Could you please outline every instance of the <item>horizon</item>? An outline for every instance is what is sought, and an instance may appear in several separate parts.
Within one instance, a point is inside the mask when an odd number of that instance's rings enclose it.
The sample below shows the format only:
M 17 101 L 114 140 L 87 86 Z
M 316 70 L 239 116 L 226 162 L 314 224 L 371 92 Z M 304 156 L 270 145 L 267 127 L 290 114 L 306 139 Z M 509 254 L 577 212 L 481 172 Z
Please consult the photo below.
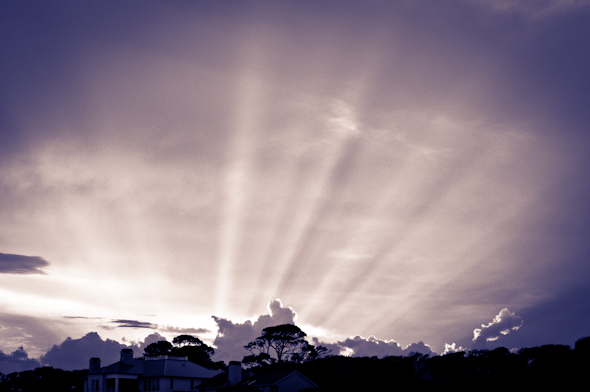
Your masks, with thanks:
M 0 3 L 0 48 L 6 55 L 0 65 L 0 373 L 4 363 L 30 364 L 65 344 L 94 347 L 140 344 L 146 340 L 190 334 L 221 350 L 218 355 L 239 355 L 241 339 L 252 339 L 267 323 L 295 323 L 312 338 L 352 355 L 405 351 L 407 347 L 441 354 L 447 350 L 537 347 L 546 344 L 569 344 L 590 335 L 590 127 L 590 2 L 569 0 L 525 1 L 316 1 L 84 2 L 32 2 Z
M 160 340 L 173 341 L 154 331 L 141 340 L 121 343 L 110 339 L 103 339 L 98 332 L 92 331 L 79 338 L 68 338 L 61 343 L 53 346 L 38 358 L 32 358 L 20 347 L 10 356 L 0 355 L 0 363 L 6 371 L 0 368 L 0 373 L 7 374 L 14 372 L 30 370 L 45 366 L 71 371 L 87 369 L 92 359 L 99 358 L 103 366 L 118 362 L 122 351 L 131 350 L 135 359 L 150 358 L 144 351 L 147 346 Z M 501 344 L 491 347 L 475 344 L 471 347 L 461 347 L 454 344 L 446 344 L 444 352 L 438 353 L 431 350 L 430 346 L 421 342 L 408 344 L 405 348 L 393 340 L 380 340 L 373 336 L 365 338 L 358 335 L 351 336 L 344 340 L 331 343 L 320 341 L 316 338 L 308 335 L 305 339 L 314 345 L 327 348 L 327 356 L 340 356 L 356 358 L 376 357 L 381 359 L 389 357 L 409 357 L 416 354 L 420 354 L 426 357 L 443 356 L 449 354 L 462 352 L 469 356 L 471 352 L 490 351 L 500 348 L 508 349 L 510 353 L 518 354 L 520 350 L 533 347 L 516 347 L 508 348 Z M 210 361 L 222 362 L 226 365 L 233 361 L 241 362 L 244 356 L 251 354 L 243 347 L 260 335 L 264 328 L 284 324 L 296 324 L 297 313 L 283 305 L 278 298 L 268 304 L 269 314 L 260 316 L 256 321 L 248 320 L 243 323 L 232 323 L 227 320 L 222 320 L 230 323 L 231 328 L 221 328 L 214 342 L 203 342 L 216 350 Z M 490 336 L 495 336 L 510 330 L 518 330 L 521 324 L 510 321 L 510 317 L 516 316 L 505 309 L 488 324 L 474 330 L 474 340 L 486 330 L 483 334 Z M 582 336 L 577 341 L 590 338 L 590 336 Z M 574 344 L 565 346 L 574 349 Z M 132 319 L 123 321 L 131 323 Z M 222 329 L 227 335 L 221 334 Z M 545 344 L 540 347 L 554 344 Z

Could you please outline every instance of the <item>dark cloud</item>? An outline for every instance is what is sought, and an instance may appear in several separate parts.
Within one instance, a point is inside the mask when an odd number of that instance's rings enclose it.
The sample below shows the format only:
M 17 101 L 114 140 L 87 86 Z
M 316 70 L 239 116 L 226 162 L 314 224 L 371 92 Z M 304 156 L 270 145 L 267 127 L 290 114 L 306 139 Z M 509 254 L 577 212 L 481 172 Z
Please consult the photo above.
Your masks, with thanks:
M 10 354 L 6 354 L 0 349 L 0 373 L 7 374 L 29 370 L 36 369 L 34 368 L 40 367 L 40 363 L 38 360 L 34 359 L 28 357 L 28 353 L 24 351 L 23 347 L 19 347 L 19 348 Z
M 112 323 L 116 324 L 116 327 L 121 328 L 141 328 L 156 329 L 158 326 L 155 324 L 147 322 L 143 322 L 135 320 L 129 320 L 122 319 L 118 320 L 113 320 Z
M 37 256 L 27 256 L 21 255 L 0 253 L 0 273 L 19 274 L 46 274 L 41 268 L 49 266 L 49 263 L 44 259 Z
M 120 319 L 110 321 L 111 325 L 104 325 L 101 327 L 105 329 L 126 328 L 149 329 L 157 330 L 163 332 L 181 334 L 196 334 L 194 335 L 202 334 L 211 332 L 205 328 L 186 328 L 178 327 L 170 325 L 160 325 L 148 322 L 140 321 L 136 320 Z
M 99 357 L 103 364 L 108 364 L 118 361 L 120 357 L 120 350 L 126 348 L 135 348 L 135 355 L 139 354 L 136 347 L 125 345 L 110 339 L 103 340 L 96 332 L 91 332 L 79 339 L 73 339 L 69 337 L 59 345 L 54 345 L 46 354 L 41 356 L 40 361 L 43 365 L 69 370 L 84 369 L 88 367 L 90 357 Z
M 284 306 L 279 298 L 270 302 L 268 305 L 269 314 L 259 316 L 257 320 L 253 323 L 248 319 L 243 323 L 235 323 L 227 319 L 212 316 L 218 327 L 218 333 L 213 343 L 216 348 L 214 359 L 217 361 L 221 360 L 227 362 L 233 360 L 241 360 L 244 356 L 250 354 L 243 347 L 260 335 L 263 329 L 270 326 L 285 324 L 294 324 L 297 317 L 296 313 L 292 308 Z
M 492 321 L 486 325 L 482 323 L 482 327 L 474 330 L 474 336 L 473 340 L 475 349 L 486 348 L 487 346 L 486 342 L 496 341 L 502 336 L 508 335 L 511 331 L 515 331 L 521 328 L 523 324 L 523 319 L 514 312 L 511 313 L 507 308 L 503 308 L 500 312 Z

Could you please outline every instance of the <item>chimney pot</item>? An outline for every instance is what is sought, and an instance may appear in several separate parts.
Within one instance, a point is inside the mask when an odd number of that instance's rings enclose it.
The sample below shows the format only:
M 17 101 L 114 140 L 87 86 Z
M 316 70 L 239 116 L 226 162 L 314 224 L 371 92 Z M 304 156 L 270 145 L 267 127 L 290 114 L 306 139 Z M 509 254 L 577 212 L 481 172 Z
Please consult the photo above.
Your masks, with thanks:
M 242 378 L 242 369 L 241 362 L 237 361 L 230 361 L 228 368 L 228 380 L 231 386 L 235 385 L 241 382 Z
M 93 373 L 98 371 L 99 370 L 101 366 L 101 362 L 100 358 L 94 357 L 90 359 L 89 364 L 89 373 Z
M 120 361 L 124 364 L 128 365 L 132 365 L 133 363 L 133 350 L 131 349 L 122 349 L 121 352 L 121 357 Z

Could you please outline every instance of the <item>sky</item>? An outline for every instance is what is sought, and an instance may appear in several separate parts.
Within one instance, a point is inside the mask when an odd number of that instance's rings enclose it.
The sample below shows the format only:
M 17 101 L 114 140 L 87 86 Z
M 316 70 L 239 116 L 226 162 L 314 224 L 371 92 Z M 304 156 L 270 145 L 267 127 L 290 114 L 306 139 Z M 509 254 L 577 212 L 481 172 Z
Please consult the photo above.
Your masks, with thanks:
M 69 369 L 86 368 L 90 356 L 115 361 L 121 347 L 132 347 L 138 356 L 148 343 L 188 333 L 215 347 L 217 360 L 238 360 L 247 353 L 242 348 L 267 326 L 293 322 L 306 332 L 310 341 L 330 348 L 334 354 L 380 356 L 504 347 L 511 349 L 549 344 L 569 344 L 590 334 L 590 9 L 589 0 L 313 1 L 70 1 L 3 1 L 0 10 L 0 373 L 48 365 Z

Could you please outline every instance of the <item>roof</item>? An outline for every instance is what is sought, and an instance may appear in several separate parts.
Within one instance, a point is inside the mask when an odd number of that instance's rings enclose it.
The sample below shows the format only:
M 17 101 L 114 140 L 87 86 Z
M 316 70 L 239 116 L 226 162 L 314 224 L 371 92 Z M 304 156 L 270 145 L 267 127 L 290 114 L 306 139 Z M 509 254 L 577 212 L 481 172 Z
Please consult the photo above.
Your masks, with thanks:
M 139 375 L 143 374 L 144 370 L 144 360 L 133 359 L 132 365 L 127 365 L 120 361 L 99 369 L 98 371 L 93 372 L 89 372 L 89 374 L 130 374 Z
M 289 370 L 284 370 L 282 371 L 276 371 L 268 373 L 264 373 L 252 376 L 243 380 L 244 385 L 257 386 L 265 386 L 274 385 L 291 376 L 296 375 L 302 378 L 317 388 L 317 385 L 297 371 Z
M 184 359 L 180 359 L 159 358 L 157 359 L 147 360 L 133 359 L 131 364 L 126 364 L 120 361 L 99 369 L 88 374 L 124 374 L 141 376 L 145 378 L 166 377 L 202 379 L 208 379 L 222 372 L 221 370 L 211 370 L 199 365 Z
M 205 381 L 199 386 L 199 390 L 220 389 L 224 389 L 230 391 L 259 391 L 259 387 L 275 385 L 288 378 L 295 375 L 300 377 L 310 384 L 313 387 L 318 387 L 315 383 L 297 371 L 291 370 L 284 370 L 280 371 L 275 371 L 266 373 L 262 373 L 254 375 L 250 372 L 250 374 L 244 377 L 240 383 L 230 387 L 228 380 L 227 373 L 221 373 L 210 379 Z
M 221 370 L 211 370 L 187 360 L 167 359 L 158 359 L 145 361 L 145 368 L 143 373 L 143 377 L 166 377 L 189 378 L 193 378 L 208 379 L 222 372 Z

